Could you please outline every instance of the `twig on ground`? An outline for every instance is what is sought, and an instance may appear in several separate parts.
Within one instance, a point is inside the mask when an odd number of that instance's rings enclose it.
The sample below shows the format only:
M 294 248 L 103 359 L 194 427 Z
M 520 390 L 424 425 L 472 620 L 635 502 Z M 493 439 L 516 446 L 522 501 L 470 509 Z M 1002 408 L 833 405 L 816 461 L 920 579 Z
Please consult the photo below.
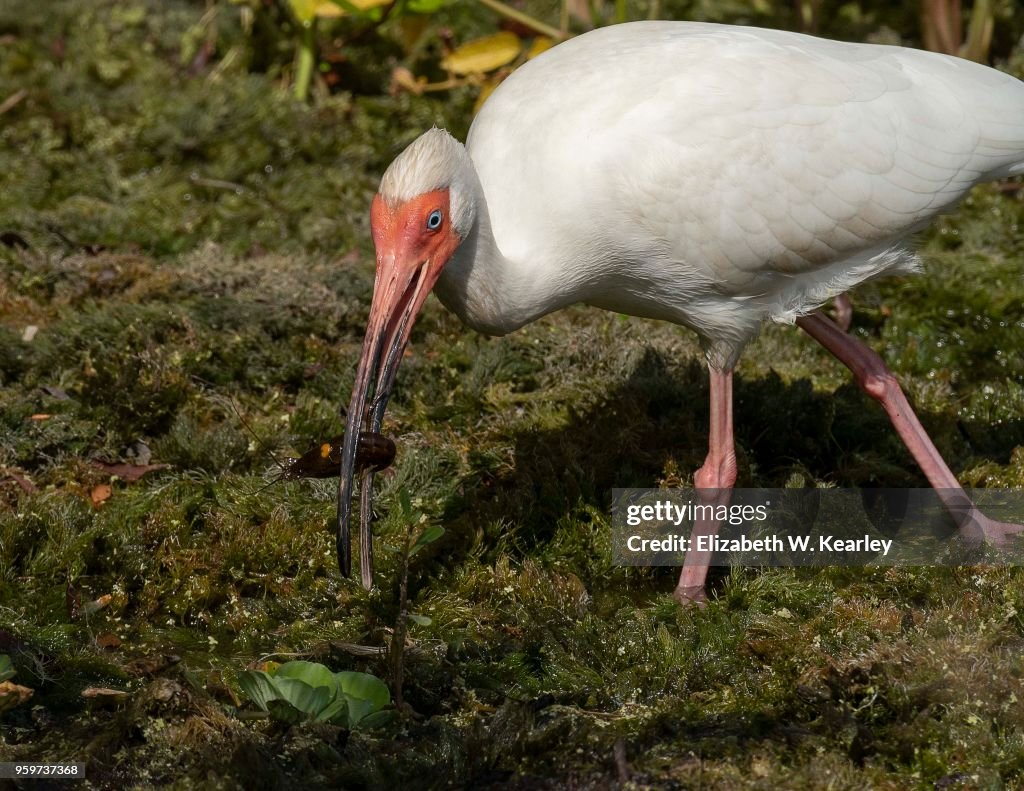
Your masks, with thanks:
M 26 89 L 20 89 L 3 101 L 0 105 L 0 115 L 1 115 L 12 109 L 24 99 L 27 97 L 28 93 Z

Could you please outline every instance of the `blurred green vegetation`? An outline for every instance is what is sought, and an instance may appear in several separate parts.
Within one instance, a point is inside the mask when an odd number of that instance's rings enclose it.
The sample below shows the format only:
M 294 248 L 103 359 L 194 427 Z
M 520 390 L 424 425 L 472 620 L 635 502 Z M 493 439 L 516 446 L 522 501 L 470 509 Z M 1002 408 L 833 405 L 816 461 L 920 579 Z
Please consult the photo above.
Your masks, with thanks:
M 626 767 L 637 787 L 1018 787 L 1023 777 L 1024 576 L 1017 569 L 765 570 L 719 575 L 706 610 L 681 610 L 670 597 L 675 571 L 612 567 L 608 505 L 611 487 L 686 482 L 705 454 L 707 379 L 694 337 L 676 327 L 572 308 L 500 340 L 475 335 L 431 301 L 417 327 L 385 429 L 400 445 L 395 469 L 380 477 L 378 589 L 368 593 L 335 573 L 330 481 L 277 482 L 275 459 L 337 433 L 359 351 L 373 280 L 366 210 L 382 170 L 407 143 L 433 123 L 464 136 L 481 86 L 502 72 L 425 92 L 394 79 L 398 68 L 435 85 L 448 79 L 440 61 L 461 44 L 506 28 L 531 41 L 535 34 L 478 3 L 415 4 L 320 21 L 308 101 L 294 98 L 297 21 L 284 2 L 61 0 L 0 3 L 0 546 L 0 654 L 9 655 L 32 701 L 0 714 L 0 760 L 83 760 L 96 787 L 441 787 L 611 787 Z M 855 296 L 855 332 L 892 362 L 935 440 L 963 481 L 977 486 L 1024 487 L 1024 205 L 1017 184 L 984 186 L 921 239 L 930 274 L 863 288 Z M 882 412 L 850 383 L 846 371 L 790 328 L 771 327 L 743 358 L 736 383 L 736 416 L 741 485 L 924 486 Z M 406 707 L 390 726 L 370 732 L 240 719 L 237 674 L 259 659 L 313 658 L 334 670 L 392 674 L 387 651 L 401 617 L 403 571 L 408 573 L 403 697 Z M 921 42 L 922 12 L 915 4 L 696 0 L 688 2 L 578 4 L 564 20 L 559 2 L 518 4 L 531 18 L 576 32 L 593 23 L 652 15 L 811 29 L 845 39 Z M 1024 16 L 1009 2 L 993 3 L 992 61 L 1021 75 Z M 446 532 L 404 564 L 410 514 Z M 85 688 L 128 690 L 127 704 L 105 708 Z M 164 465 L 133 481 L 101 464 Z

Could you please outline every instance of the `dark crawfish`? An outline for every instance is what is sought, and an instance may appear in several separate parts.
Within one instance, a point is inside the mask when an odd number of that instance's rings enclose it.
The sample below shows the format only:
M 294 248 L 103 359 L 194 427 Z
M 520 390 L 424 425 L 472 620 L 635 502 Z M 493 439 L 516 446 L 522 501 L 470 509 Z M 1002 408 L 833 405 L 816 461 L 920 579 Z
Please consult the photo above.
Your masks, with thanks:
M 282 477 L 287 480 L 302 478 L 323 478 L 338 477 L 340 470 L 343 435 L 339 435 L 319 444 L 286 465 Z M 382 434 L 364 431 L 360 433 L 355 465 L 359 471 L 369 469 L 375 471 L 384 470 L 392 464 L 396 454 L 395 442 Z

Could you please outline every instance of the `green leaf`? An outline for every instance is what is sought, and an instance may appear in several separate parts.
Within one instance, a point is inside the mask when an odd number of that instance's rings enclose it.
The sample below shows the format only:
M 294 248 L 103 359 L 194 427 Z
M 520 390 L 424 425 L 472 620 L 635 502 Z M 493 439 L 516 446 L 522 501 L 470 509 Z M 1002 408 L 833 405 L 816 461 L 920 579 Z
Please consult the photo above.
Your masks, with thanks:
M 285 663 L 279 666 L 273 674 L 275 678 L 287 678 L 299 680 L 313 687 L 326 687 L 334 691 L 336 687 L 335 674 L 322 664 L 305 661 L 297 660 Z
M 16 672 L 8 655 L 4 654 L 0 654 L 0 682 L 6 681 L 14 676 Z
M 348 726 L 351 728 L 355 727 L 365 718 L 375 712 L 375 708 L 371 702 L 359 698 L 351 697 L 347 697 L 348 707 L 347 712 Z
M 336 692 L 335 687 L 312 686 L 302 681 L 291 678 L 274 678 L 275 683 L 281 693 L 281 697 L 297 709 L 314 718 L 335 700 Z
M 390 693 L 387 686 L 381 679 L 369 674 L 349 671 L 334 673 L 320 663 L 293 661 L 280 665 L 270 673 L 259 671 L 244 671 L 239 674 L 239 683 L 247 697 L 277 720 L 291 724 L 306 719 L 338 724 L 351 728 L 390 704 Z
M 317 722 L 328 722 L 346 727 L 348 727 L 348 699 L 344 694 L 339 693 L 335 700 L 325 708 L 318 713 L 315 718 Z
M 359 721 L 358 726 L 361 729 L 366 729 L 378 727 L 388 724 L 394 719 L 395 713 L 392 709 L 385 711 L 378 711 L 363 718 Z
M 430 617 L 413 613 L 407 613 L 406 617 L 413 622 L 421 626 L 426 626 L 431 624 L 432 620 Z
M 348 700 L 348 718 L 350 727 L 354 727 L 367 716 L 390 704 L 390 693 L 386 684 L 380 679 L 373 675 L 351 671 L 344 671 L 336 674 L 341 692 Z
M 264 711 L 269 711 L 268 704 L 281 696 L 270 675 L 262 671 L 243 671 L 238 676 L 238 682 L 245 696 Z
M 391 703 L 389 687 L 379 678 L 370 674 L 352 671 L 344 671 L 336 674 L 341 691 L 346 695 L 369 701 L 375 704 L 376 708 L 383 708 Z
M 445 530 L 443 527 L 435 525 L 427 528 L 418 536 L 409 553 L 410 558 L 417 553 L 420 549 L 437 540 L 444 534 Z

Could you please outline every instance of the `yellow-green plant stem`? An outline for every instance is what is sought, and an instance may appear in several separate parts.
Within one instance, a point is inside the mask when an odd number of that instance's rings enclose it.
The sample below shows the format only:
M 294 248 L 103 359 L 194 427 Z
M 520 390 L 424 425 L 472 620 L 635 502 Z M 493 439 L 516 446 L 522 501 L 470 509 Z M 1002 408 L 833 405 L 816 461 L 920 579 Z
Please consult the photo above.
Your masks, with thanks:
M 992 39 L 994 24 L 994 14 L 991 0 L 977 0 L 972 9 L 968 25 L 968 30 L 962 50 L 963 57 L 982 63 L 987 62 Z
M 316 35 L 316 19 L 314 18 L 303 25 L 302 36 L 298 45 L 296 61 L 296 72 L 293 90 L 296 98 L 301 101 L 305 101 L 307 97 L 315 59 Z
M 566 34 L 561 31 L 507 5 L 499 0 L 480 0 L 481 4 L 508 18 L 520 23 L 546 36 L 557 39 L 563 39 Z

